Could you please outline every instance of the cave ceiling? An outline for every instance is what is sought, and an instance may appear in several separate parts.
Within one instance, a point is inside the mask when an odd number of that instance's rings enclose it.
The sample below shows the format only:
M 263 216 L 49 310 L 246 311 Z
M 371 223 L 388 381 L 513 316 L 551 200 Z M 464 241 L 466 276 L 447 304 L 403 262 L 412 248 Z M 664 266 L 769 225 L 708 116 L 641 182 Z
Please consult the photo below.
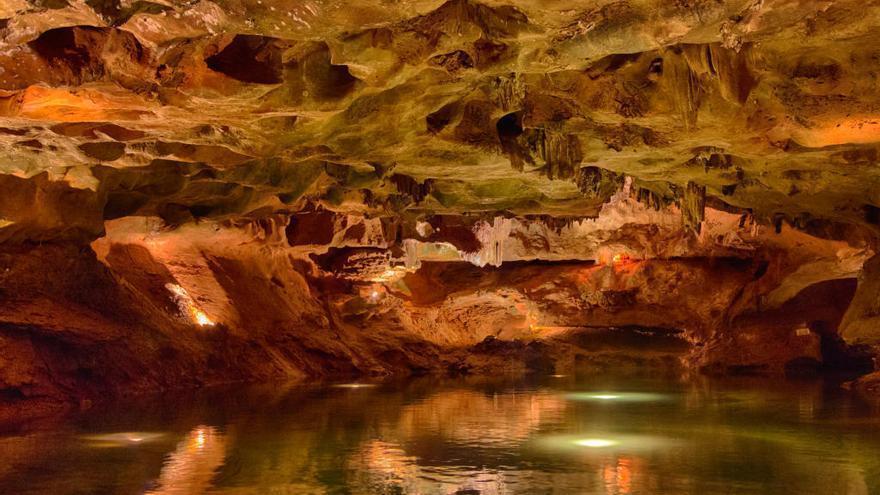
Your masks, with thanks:
M 785 371 L 790 364 L 834 365 L 849 360 L 866 373 L 868 352 L 851 359 L 829 353 L 843 342 L 880 356 L 880 166 L 880 0 L 351 0 L 0 0 L 0 402 L 5 397 L 96 397 L 109 388 L 140 390 L 278 377 L 504 369 L 517 360 L 546 371 L 548 355 L 565 371 L 596 349 L 596 328 L 629 329 L 640 343 L 650 334 L 673 348 L 639 347 L 637 363 L 672 362 L 703 369 Z M 610 349 L 608 363 L 627 353 Z
M 754 217 L 757 221 L 828 230 L 828 224 L 874 230 L 880 216 L 880 176 L 877 165 L 880 142 L 880 2 L 787 0 L 450 1 L 255 1 L 2 0 L 0 12 L 0 239 L 97 238 L 104 233 L 104 222 L 128 216 L 160 217 L 170 227 L 203 220 L 226 221 L 316 209 L 371 216 L 490 215 L 592 218 L 624 184 L 635 198 L 654 207 L 679 206 L 686 225 L 699 226 L 705 205 Z

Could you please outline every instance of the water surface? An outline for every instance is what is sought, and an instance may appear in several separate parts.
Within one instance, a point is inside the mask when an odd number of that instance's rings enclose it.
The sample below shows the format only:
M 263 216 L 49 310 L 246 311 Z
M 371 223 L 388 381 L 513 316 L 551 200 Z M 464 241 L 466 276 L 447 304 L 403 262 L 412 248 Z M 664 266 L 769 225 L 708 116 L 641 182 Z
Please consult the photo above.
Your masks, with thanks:
M 880 416 L 875 408 L 841 389 L 815 382 L 732 382 L 556 377 L 535 377 L 513 380 L 458 379 L 452 380 L 423 379 L 404 383 L 245 387 L 103 405 L 62 419 L 0 430 L 0 493 L 7 494 L 528 494 L 880 494 Z

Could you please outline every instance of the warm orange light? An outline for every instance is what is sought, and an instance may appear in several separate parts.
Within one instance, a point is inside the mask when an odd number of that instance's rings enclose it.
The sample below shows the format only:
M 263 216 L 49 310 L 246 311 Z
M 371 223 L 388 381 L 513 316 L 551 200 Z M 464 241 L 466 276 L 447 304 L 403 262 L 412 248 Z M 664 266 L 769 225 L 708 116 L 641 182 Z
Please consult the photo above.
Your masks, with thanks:
M 180 285 L 168 283 L 166 287 L 173 295 L 180 309 L 184 314 L 188 314 L 193 321 L 200 326 L 213 326 L 215 323 L 209 318 L 205 312 L 198 308 L 194 301 L 185 289 Z
M 409 271 L 409 270 L 402 266 L 396 267 L 390 267 L 381 274 L 371 279 L 372 282 L 381 283 L 388 283 L 395 282 L 403 278 Z
M 206 314 L 202 311 L 196 308 L 192 308 L 192 312 L 194 320 L 201 326 L 207 326 L 214 325 L 214 322 L 208 318 Z
M 129 118 L 133 118 L 145 112 L 137 110 L 127 110 L 135 102 L 122 100 L 94 91 L 83 88 L 73 92 L 63 88 L 51 88 L 39 86 L 31 86 L 23 92 L 19 113 L 21 117 L 40 120 L 71 122 L 106 120 L 111 113 L 120 113 Z
M 620 253 L 616 253 L 618 254 L 613 255 L 612 260 L 613 264 L 620 264 L 625 262 L 629 260 L 629 256 L 625 254 Z
M 632 460 L 628 458 L 619 458 L 616 464 L 610 463 L 603 466 L 602 474 L 608 493 L 618 493 L 623 495 L 632 493 L 632 481 L 633 475 Z
M 29 88 L 23 93 L 21 111 L 23 115 L 36 118 L 53 117 L 63 120 L 68 112 L 100 112 L 103 109 L 90 98 L 77 95 L 65 89 L 34 86 Z M 88 116 L 93 116 L 89 113 Z
M 197 431 L 195 439 L 195 443 L 196 447 L 200 449 L 204 447 L 205 443 L 205 430 L 201 428 L 200 427 Z
M 852 143 L 872 143 L 880 141 L 880 117 L 873 115 L 859 115 L 841 119 L 836 119 L 818 123 L 810 128 L 800 128 L 793 131 L 792 136 L 801 144 L 811 147 L 820 147 Z
M 197 426 L 184 437 L 175 450 L 167 456 L 157 481 L 157 488 L 146 492 L 149 495 L 169 495 L 187 493 L 208 493 L 212 486 L 212 480 L 225 459 L 227 451 L 227 440 L 224 434 L 213 427 L 205 426 Z
M 514 302 L 514 307 L 520 315 L 524 316 L 525 321 L 525 325 L 533 332 L 539 331 L 543 328 L 539 326 L 538 327 L 539 319 L 529 307 L 527 303 L 523 302 Z

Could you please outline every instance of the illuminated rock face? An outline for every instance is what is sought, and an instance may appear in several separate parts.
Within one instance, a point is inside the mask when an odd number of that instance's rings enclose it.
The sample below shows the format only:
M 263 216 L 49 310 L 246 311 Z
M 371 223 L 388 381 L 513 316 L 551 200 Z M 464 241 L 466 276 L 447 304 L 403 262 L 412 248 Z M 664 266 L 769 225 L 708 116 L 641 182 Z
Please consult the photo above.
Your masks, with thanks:
M 876 320 L 876 261 L 880 200 L 877 70 L 878 8 L 870 2 L 710 1 L 590 2 L 415 0 L 401 3 L 244 1 L 138 3 L 59 1 L 0 4 L 0 392 L 3 397 L 82 397 L 229 381 L 351 373 L 476 372 L 502 368 L 546 371 L 581 366 L 678 364 L 718 371 L 780 372 L 832 366 L 865 369 L 880 341 Z

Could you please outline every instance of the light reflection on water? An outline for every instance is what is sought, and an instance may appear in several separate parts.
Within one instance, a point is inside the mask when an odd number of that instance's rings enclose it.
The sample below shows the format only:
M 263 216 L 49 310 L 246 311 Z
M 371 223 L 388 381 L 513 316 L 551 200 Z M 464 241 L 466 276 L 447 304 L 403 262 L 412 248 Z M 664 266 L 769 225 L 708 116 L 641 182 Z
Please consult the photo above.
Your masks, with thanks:
M 676 445 L 677 440 L 673 438 L 655 436 L 620 434 L 608 431 L 598 431 L 575 435 L 570 434 L 564 435 L 549 435 L 537 438 L 535 442 L 537 446 L 551 453 L 562 454 L 576 454 L 581 455 L 588 452 L 584 449 L 595 450 L 594 454 L 603 454 L 609 452 L 623 452 L 636 453 L 656 452 L 661 449 L 666 449 Z
M 58 424 L 0 435 L 0 493 L 33 494 L 128 493 L 165 494 L 482 494 L 751 494 L 768 493 L 864 495 L 880 491 L 880 421 L 875 408 L 840 390 L 807 383 L 649 382 L 629 379 L 599 384 L 587 379 L 545 377 L 514 381 L 428 380 L 363 387 L 251 387 L 99 407 Z
M 212 480 L 215 474 L 223 465 L 226 454 L 226 440 L 224 435 L 212 427 L 200 425 L 191 430 L 178 444 L 174 452 L 169 454 L 158 478 L 158 487 L 147 492 L 152 495 L 179 495 L 203 493 L 209 490 L 212 486 Z
M 133 446 L 148 442 L 153 442 L 161 440 L 165 435 L 161 433 L 139 432 L 122 432 L 116 433 L 90 435 L 86 435 L 81 438 L 87 441 L 94 447 L 108 447 L 106 448 Z
M 654 393 L 622 392 L 611 391 L 611 392 L 604 391 L 602 392 L 576 392 L 567 394 L 566 397 L 571 400 L 582 401 L 610 401 L 633 402 L 652 402 L 670 400 L 674 399 L 671 395 Z

